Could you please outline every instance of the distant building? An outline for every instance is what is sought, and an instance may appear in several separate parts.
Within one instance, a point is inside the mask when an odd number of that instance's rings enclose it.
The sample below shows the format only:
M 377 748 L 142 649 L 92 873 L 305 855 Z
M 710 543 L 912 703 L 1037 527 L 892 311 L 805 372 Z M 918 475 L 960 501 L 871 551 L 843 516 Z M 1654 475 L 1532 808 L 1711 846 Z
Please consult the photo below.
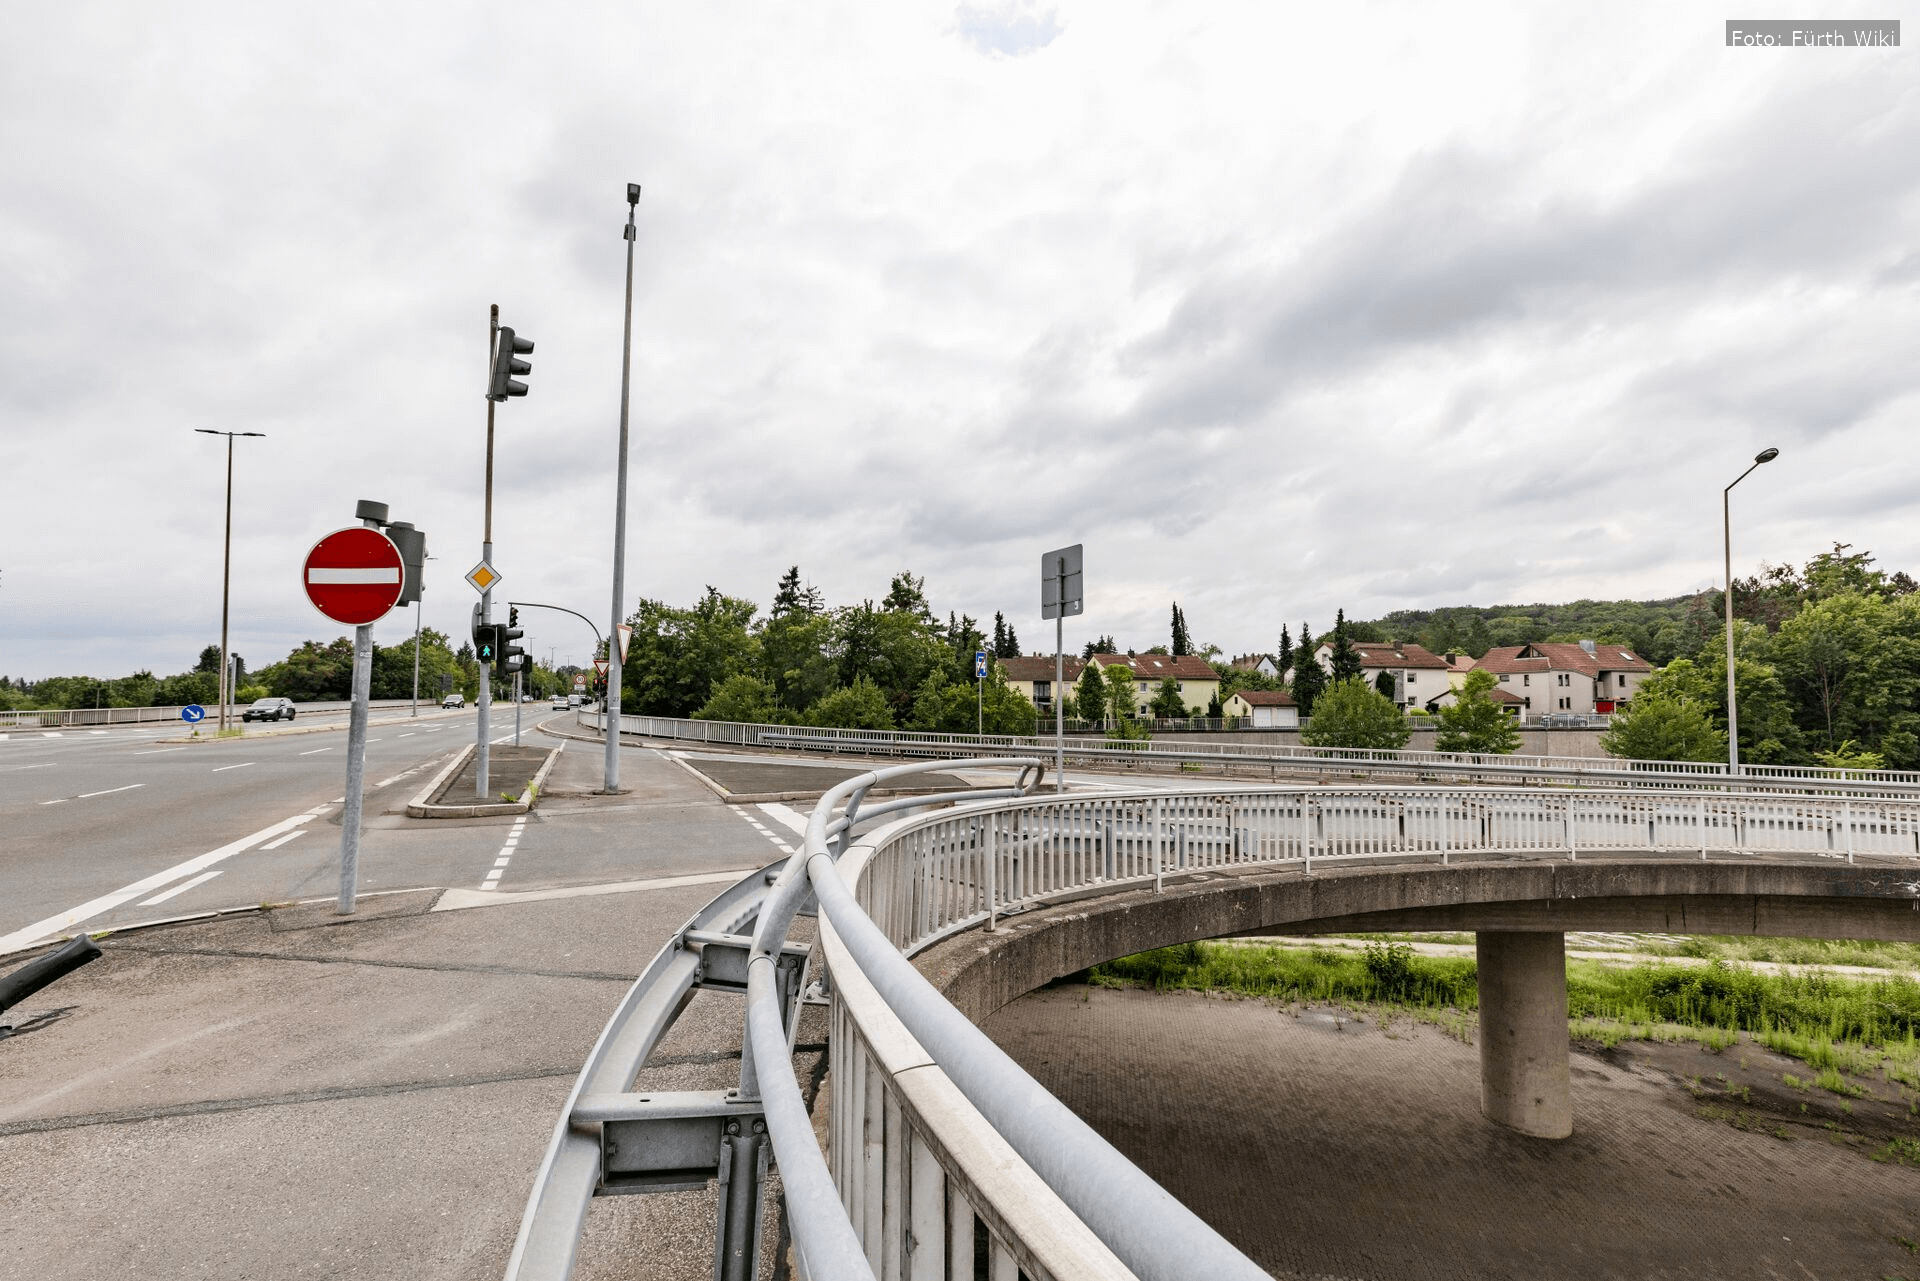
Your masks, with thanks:
M 1096 654 L 1093 659 L 1104 669 L 1117 664 L 1128 667 L 1134 679 L 1137 715 L 1149 715 L 1149 706 L 1163 679 L 1173 678 L 1190 715 L 1204 715 L 1219 689 L 1219 676 L 1210 663 L 1197 656 L 1175 656 L 1148 653 L 1137 655 Z M 1030 699 L 1042 711 L 1050 716 L 1055 705 L 1055 661 L 1053 655 L 1037 655 L 997 660 L 1004 682 Z M 1087 660 L 1067 655 L 1063 662 L 1064 696 L 1070 700 Z
M 1279 670 L 1272 656 L 1265 654 L 1251 654 L 1236 657 L 1231 660 L 1230 667 L 1235 670 L 1256 672 L 1268 678 L 1278 678 Z
M 1362 677 L 1369 685 L 1375 685 L 1383 673 L 1391 677 L 1394 692 L 1391 696 L 1399 707 L 1403 708 L 1421 705 L 1427 697 L 1445 690 L 1449 685 L 1450 663 L 1413 642 L 1350 642 L 1360 660 Z M 1332 643 L 1323 639 L 1313 654 L 1322 667 L 1331 672 Z
M 1553 712 L 1612 713 L 1630 702 L 1653 665 L 1626 648 L 1583 640 L 1579 642 L 1537 642 L 1491 649 L 1476 665 L 1495 674 L 1501 687 L 1522 700 L 1524 720 Z
M 1241 690 L 1229 696 L 1223 703 L 1223 710 L 1226 716 L 1248 721 L 1252 728 L 1261 729 L 1297 728 L 1299 724 L 1298 709 L 1289 693 L 1283 691 Z

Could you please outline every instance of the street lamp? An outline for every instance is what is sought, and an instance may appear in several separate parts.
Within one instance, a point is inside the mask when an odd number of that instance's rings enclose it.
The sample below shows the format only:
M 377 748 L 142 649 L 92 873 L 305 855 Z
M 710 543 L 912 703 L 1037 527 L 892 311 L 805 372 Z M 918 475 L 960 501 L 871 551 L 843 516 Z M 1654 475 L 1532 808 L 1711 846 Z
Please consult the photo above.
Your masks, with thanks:
M 1752 464 L 1723 490 L 1723 547 L 1725 558 L 1725 587 L 1723 600 L 1725 617 L 1728 737 L 1729 741 L 1729 774 L 1739 774 L 1739 752 L 1737 730 L 1730 537 L 1730 490 L 1759 466 L 1775 459 L 1780 451 L 1770 446 L 1757 454 Z
M 248 431 L 242 432 L 222 431 L 214 429 L 192 429 L 199 433 L 226 436 L 228 445 L 227 464 L 225 530 L 222 601 L 219 730 L 223 734 L 229 726 L 229 703 L 232 692 L 229 676 L 228 644 L 231 544 L 231 516 L 233 481 L 233 440 L 235 436 L 264 437 L 265 433 Z
M 623 609 L 629 440 L 629 407 L 634 251 L 637 234 L 635 220 L 641 185 L 629 182 L 626 193 L 630 213 L 622 232 L 626 245 L 626 271 L 622 369 L 616 483 L 616 512 L 613 552 L 611 619 L 607 642 L 608 676 L 603 711 L 605 730 L 603 792 L 610 794 L 619 792 L 619 756 L 621 700 L 621 656 L 619 652 L 620 628 L 625 618 Z

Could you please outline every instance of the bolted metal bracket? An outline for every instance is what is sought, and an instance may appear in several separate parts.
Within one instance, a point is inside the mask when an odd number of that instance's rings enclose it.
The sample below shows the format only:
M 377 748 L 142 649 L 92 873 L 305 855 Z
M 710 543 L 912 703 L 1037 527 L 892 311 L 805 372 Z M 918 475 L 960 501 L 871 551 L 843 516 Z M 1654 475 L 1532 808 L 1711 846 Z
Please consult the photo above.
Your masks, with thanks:
M 595 1196 L 697 1190 L 727 1171 L 732 1157 L 728 1142 L 733 1136 L 764 1132 L 764 1118 L 759 1100 L 742 1100 L 734 1090 L 600 1094 L 583 1095 L 569 1118 L 574 1125 L 600 1124 L 601 1170 Z
M 681 945 L 698 952 L 700 964 L 695 987 L 744 994 L 747 990 L 747 973 L 752 944 L 750 936 L 688 929 L 682 936 Z M 787 942 L 776 960 L 776 985 L 780 999 L 784 1026 L 791 1042 L 795 1030 L 797 1006 L 806 987 L 811 948 L 808 944 Z

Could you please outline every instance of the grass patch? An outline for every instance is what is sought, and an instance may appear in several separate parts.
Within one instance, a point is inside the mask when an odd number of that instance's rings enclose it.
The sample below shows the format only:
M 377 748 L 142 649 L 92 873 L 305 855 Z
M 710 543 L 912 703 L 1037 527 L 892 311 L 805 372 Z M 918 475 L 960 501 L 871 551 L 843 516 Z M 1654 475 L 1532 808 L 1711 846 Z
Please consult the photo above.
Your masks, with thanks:
M 1690 1041 L 1717 1052 L 1736 1046 L 1742 1034 L 1778 1053 L 1802 1060 L 1818 1072 L 1812 1081 L 1786 1083 L 1855 1098 L 1867 1093 L 1846 1078 L 1880 1072 L 1887 1081 L 1920 1089 L 1920 982 L 1905 976 L 1854 978 L 1816 972 L 1769 975 L 1716 956 L 1706 966 L 1683 966 L 1657 961 L 1627 966 L 1571 961 L 1567 967 L 1571 1034 L 1611 1048 L 1624 1040 Z M 1142 953 L 1095 967 L 1091 981 L 1101 985 L 1229 992 L 1278 1000 L 1393 1005 L 1471 1042 L 1471 1011 L 1477 1010 L 1476 962 L 1470 957 L 1422 957 L 1406 943 L 1374 935 L 1363 949 L 1193 942 Z
M 1676 943 L 1664 943 L 1651 939 L 1637 940 L 1635 950 L 1650 954 L 1725 960 L 1729 962 L 1769 962 L 1794 965 L 1827 966 L 1851 966 L 1920 971 L 1920 944 L 1869 940 L 1844 940 L 1719 936 L 1695 936 Z

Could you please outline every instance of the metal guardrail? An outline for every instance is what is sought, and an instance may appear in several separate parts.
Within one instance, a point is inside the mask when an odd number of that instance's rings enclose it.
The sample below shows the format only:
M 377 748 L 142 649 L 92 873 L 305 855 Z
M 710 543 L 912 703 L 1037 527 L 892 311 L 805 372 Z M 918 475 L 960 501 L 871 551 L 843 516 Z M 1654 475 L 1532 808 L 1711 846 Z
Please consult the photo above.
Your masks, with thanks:
M 0 728 L 15 727 L 64 728 L 103 725 L 121 725 L 180 721 L 181 706 L 161 707 L 129 707 L 0 711 Z M 297 703 L 299 712 L 328 712 L 349 710 L 350 702 Z M 412 698 L 371 701 L 371 707 L 407 707 L 413 704 Z M 438 703 L 424 698 L 419 702 L 422 708 L 438 709 Z M 239 715 L 248 704 L 231 704 L 233 715 Z M 208 705 L 210 717 L 217 720 L 217 706 Z
M 1904 795 L 1920 792 L 1920 772 L 1852 770 L 1791 766 L 1746 766 L 1736 775 L 1723 763 L 1624 760 L 1610 757 L 1565 757 L 1297 747 L 1271 744 L 1182 744 L 1177 741 L 1119 741 L 1096 737 L 1067 738 L 1065 755 L 1072 762 L 1174 772 L 1187 764 L 1260 773 L 1278 782 L 1282 772 L 1425 781 L 1449 781 L 1507 785 L 1582 785 L 1673 788 L 1710 787 L 1744 790 L 1839 792 L 1861 795 Z M 699 743 L 882 756 L 963 757 L 992 751 L 1051 758 L 1055 740 L 1039 736 L 982 736 L 912 731 L 852 730 L 710 721 L 622 714 L 621 733 Z M 603 713 L 582 711 L 579 723 L 603 730 Z
M 1167 875 L 1247 866 L 1312 868 L 1317 861 L 1400 860 L 1419 865 L 1490 853 L 1574 858 L 1601 850 L 1680 859 L 1763 850 L 1852 862 L 1859 854 L 1920 860 L 1920 801 L 1621 789 L 1554 792 L 1426 787 L 1259 788 L 1036 796 L 1041 765 L 1007 757 L 965 760 L 966 768 L 1022 767 L 1015 786 L 863 803 L 875 784 L 953 765 L 943 760 L 877 770 L 845 781 L 821 799 L 793 858 L 745 878 L 696 914 L 640 977 L 602 1033 L 562 1114 L 530 1201 L 506 1276 L 516 1281 L 567 1277 L 590 1196 L 719 1185 L 715 1276 L 723 1281 L 752 1277 L 768 1151 L 777 1159 L 802 1274 L 813 1278 L 928 1278 L 1023 1275 L 1035 1281 L 1259 1277 L 1264 1274 L 1053 1099 L 933 989 L 906 958 L 945 937 L 1062 898 L 1162 885 Z M 695 987 L 746 994 L 741 1085 L 727 1092 L 633 1093 L 635 1076 Z M 822 1155 L 791 1069 L 793 1038 L 815 952 L 785 937 L 810 902 L 818 904 L 819 950 L 831 982 L 828 1140 Z M 853 839 L 858 824 L 931 808 Z

